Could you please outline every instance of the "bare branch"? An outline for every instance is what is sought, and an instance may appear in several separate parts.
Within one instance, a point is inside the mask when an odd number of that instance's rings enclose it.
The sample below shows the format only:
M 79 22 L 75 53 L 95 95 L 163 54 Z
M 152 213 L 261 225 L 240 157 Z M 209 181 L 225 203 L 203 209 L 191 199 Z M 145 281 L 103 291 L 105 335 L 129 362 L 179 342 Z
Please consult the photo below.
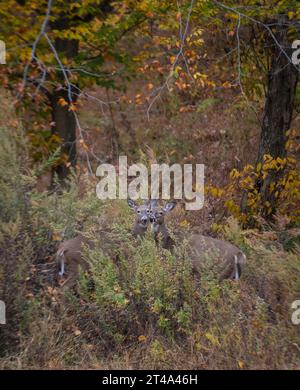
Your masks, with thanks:
M 169 81 L 172 79 L 175 68 L 178 63 L 179 59 L 182 55 L 185 60 L 183 52 L 186 38 L 188 31 L 190 19 L 194 3 L 195 0 L 191 0 L 186 22 L 184 30 L 180 16 L 180 27 L 179 31 L 180 39 L 180 46 L 175 58 L 173 62 L 169 73 L 163 85 L 156 89 L 156 94 L 150 103 L 147 110 L 147 115 L 149 121 L 149 116 L 152 106 L 161 95 L 162 91 L 167 87 L 168 89 L 169 85 Z M 178 3 L 177 4 L 179 7 Z
M 47 9 L 44 21 L 43 22 L 40 31 L 35 40 L 32 46 L 31 55 L 31 57 L 29 61 L 26 65 L 24 69 L 23 78 L 22 89 L 23 91 L 26 85 L 28 72 L 31 63 L 35 58 L 36 49 L 39 42 L 41 38 L 44 34 L 46 31 L 51 12 L 52 2 L 54 0 L 48 0 Z
M 268 31 L 269 34 L 272 39 L 276 45 L 290 63 L 294 65 L 298 72 L 300 71 L 297 67 L 297 66 L 293 64 L 292 60 L 282 46 L 278 41 L 275 35 L 272 31 L 269 25 L 264 23 L 263 22 L 252 17 L 242 12 L 241 12 L 235 8 L 226 5 L 216 0 L 212 1 L 218 6 L 229 11 L 236 13 L 239 17 L 239 18 L 243 17 L 251 21 L 256 24 L 261 26 Z

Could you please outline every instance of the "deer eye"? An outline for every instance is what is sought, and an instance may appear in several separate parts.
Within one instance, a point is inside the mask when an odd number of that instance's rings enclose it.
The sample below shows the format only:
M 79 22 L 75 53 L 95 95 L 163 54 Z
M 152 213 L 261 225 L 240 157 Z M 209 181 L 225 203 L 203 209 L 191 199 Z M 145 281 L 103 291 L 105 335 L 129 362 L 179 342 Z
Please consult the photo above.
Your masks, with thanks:
M 148 215 L 150 211 L 148 208 L 147 211 Z
M 162 216 L 163 214 L 162 210 L 161 212 L 160 210 L 159 215 Z
M 140 214 L 142 212 L 139 210 L 137 210 L 137 213 Z

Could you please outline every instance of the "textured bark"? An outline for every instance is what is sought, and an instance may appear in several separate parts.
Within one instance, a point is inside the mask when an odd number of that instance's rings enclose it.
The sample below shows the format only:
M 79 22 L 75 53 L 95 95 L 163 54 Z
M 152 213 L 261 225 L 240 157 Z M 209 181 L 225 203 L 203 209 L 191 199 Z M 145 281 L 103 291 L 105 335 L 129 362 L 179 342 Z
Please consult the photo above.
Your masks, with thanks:
M 71 102 L 67 90 L 68 86 L 66 85 L 64 76 L 62 71 L 60 69 L 58 76 L 64 89 L 53 90 L 50 99 L 52 110 L 52 119 L 55 124 L 53 131 L 62 141 L 62 145 L 61 154 L 66 156 L 70 165 L 68 166 L 64 163 L 54 168 L 54 172 L 56 172 L 60 180 L 64 180 L 67 176 L 69 172 L 69 168 L 75 166 L 77 157 L 76 148 L 76 120 L 73 111 L 69 110 L 69 105 L 77 100 L 77 96 L 71 91 Z M 71 60 L 78 54 L 79 46 L 78 40 L 72 39 L 68 39 L 56 38 L 54 46 L 59 56 L 63 56 Z M 60 30 L 69 29 L 71 21 L 61 15 L 58 19 L 51 23 L 51 27 Z M 62 105 L 58 103 L 62 97 L 68 104 L 68 105 Z
M 284 23 L 285 17 L 281 16 L 278 21 L 276 36 L 279 45 L 273 42 L 271 68 L 269 73 L 267 94 L 262 125 L 261 136 L 257 160 L 257 163 L 263 162 L 263 157 L 266 153 L 270 155 L 275 159 L 278 157 L 283 158 L 287 155 L 285 146 L 287 139 L 286 133 L 290 128 L 294 106 L 294 101 L 298 76 L 298 69 L 291 63 L 291 43 L 288 39 L 288 27 Z M 258 187 L 261 195 L 262 202 L 269 201 L 272 211 L 265 214 L 266 218 L 270 219 L 276 211 L 276 200 L 273 193 L 270 190 L 270 183 L 276 183 L 283 173 L 282 169 L 278 172 L 274 170 L 267 176 L 263 182 L 258 183 Z
M 68 96 L 68 92 L 64 90 L 54 92 L 51 98 L 52 112 L 52 118 L 55 123 L 53 133 L 57 135 L 62 141 L 62 146 L 61 153 L 66 155 L 72 167 L 76 165 L 77 154 L 76 151 L 76 122 L 75 117 L 73 111 L 70 111 L 68 105 L 63 106 L 59 103 L 59 99 L 63 98 L 67 102 L 69 102 Z M 62 180 L 66 178 L 69 172 L 69 168 L 63 163 L 55 168 L 55 171 L 60 179 Z M 72 98 L 73 104 L 76 100 L 76 95 L 72 94 Z
M 287 35 L 287 27 L 279 25 L 278 28 L 280 31 L 276 36 L 281 47 L 274 43 L 271 68 L 269 73 L 267 93 L 262 126 L 261 136 L 258 155 L 258 162 L 263 161 L 263 154 L 269 154 L 273 157 L 283 157 L 286 155 L 285 144 L 287 140 L 285 133 L 290 127 L 293 111 L 295 94 L 298 77 L 298 71 L 295 66 L 291 62 L 291 44 L 288 40 Z M 281 48 L 285 50 L 289 58 L 285 55 Z
M 70 111 L 68 105 L 63 106 L 59 104 L 59 99 L 62 98 L 69 104 L 71 103 L 67 91 L 61 89 L 53 92 L 49 97 L 52 109 L 52 118 L 55 123 L 53 133 L 59 136 L 62 141 L 62 154 L 66 154 L 70 163 L 70 166 L 75 166 L 77 157 L 76 148 L 76 122 L 74 113 Z M 83 22 L 88 22 L 96 16 L 97 12 L 93 12 L 82 17 L 78 16 L 71 19 L 66 15 L 62 13 L 58 18 L 49 22 L 50 28 L 62 31 L 74 27 Z M 55 38 L 55 48 L 58 54 L 64 56 L 70 60 L 77 56 L 79 49 L 79 41 L 74 39 Z M 112 12 L 113 8 L 111 4 L 112 0 L 102 0 L 99 5 L 99 14 L 103 17 Z M 70 171 L 66 164 L 62 164 L 55 168 L 55 170 L 61 180 L 65 179 Z M 66 87 L 63 73 L 59 70 L 58 76 L 62 85 Z M 76 102 L 78 96 L 72 93 L 72 103 Z
M 268 77 L 267 91 L 258 153 L 256 163 L 263 163 L 263 159 L 264 155 L 269 154 L 275 159 L 278 157 L 283 158 L 287 155 L 285 146 L 287 141 L 286 133 L 290 128 L 294 106 L 294 101 L 298 77 L 298 69 L 292 64 L 291 59 L 292 52 L 291 43 L 288 38 L 288 24 L 286 23 L 285 16 L 280 15 L 277 24 L 277 28 L 275 34 L 277 40 L 277 44 L 272 37 L 269 37 L 268 45 L 271 51 L 271 65 Z M 283 170 L 271 172 L 263 181 L 259 180 L 255 185 L 261 196 L 262 203 L 267 201 L 270 203 L 272 211 L 263 215 L 268 219 L 272 217 L 276 211 L 276 200 L 273 193 L 270 190 L 270 183 L 276 183 L 283 173 Z M 246 213 L 246 207 L 248 192 L 245 192 L 242 199 L 241 206 L 242 211 Z

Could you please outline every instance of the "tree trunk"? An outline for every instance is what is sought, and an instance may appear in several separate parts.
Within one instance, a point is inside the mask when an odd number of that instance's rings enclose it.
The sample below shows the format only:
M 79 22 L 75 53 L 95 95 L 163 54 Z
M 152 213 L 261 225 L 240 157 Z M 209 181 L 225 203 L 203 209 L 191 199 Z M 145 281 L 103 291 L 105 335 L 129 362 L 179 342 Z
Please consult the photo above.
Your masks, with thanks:
M 279 43 L 272 41 L 272 60 L 268 80 L 267 94 L 262 125 L 262 129 L 257 160 L 257 163 L 264 163 L 263 157 L 267 154 L 271 155 L 273 159 L 282 158 L 286 157 L 286 146 L 287 137 L 286 133 L 290 128 L 294 106 L 294 100 L 298 76 L 298 71 L 296 67 L 291 61 L 291 43 L 288 39 L 288 28 L 285 23 L 285 16 L 280 16 L 277 26 L 276 38 Z M 268 209 L 264 215 L 269 220 L 276 211 L 276 200 L 274 196 L 274 191 L 270 190 L 271 182 L 275 184 L 283 174 L 283 170 L 274 170 L 269 172 L 268 176 L 257 185 L 260 193 L 263 204 L 266 204 Z
M 298 71 L 295 65 L 291 64 L 291 42 L 289 42 L 287 37 L 288 29 L 285 25 L 281 24 L 283 19 L 278 26 L 278 32 L 276 35 L 280 47 L 273 42 L 271 71 L 269 73 L 267 93 L 259 148 L 257 162 L 262 162 L 264 154 L 269 154 L 274 158 L 286 156 L 285 144 L 287 140 L 286 133 L 290 127 L 294 105 L 294 100 L 298 76 Z M 283 48 L 286 54 L 280 49 Z
M 60 90 L 55 90 L 50 97 L 49 96 L 52 109 L 52 117 L 55 124 L 53 131 L 53 133 L 59 136 L 62 141 L 62 154 L 65 154 L 70 164 L 71 165 L 63 163 L 54 169 L 60 179 L 64 180 L 67 176 L 69 172 L 69 166 L 75 166 L 77 157 L 76 148 L 76 119 L 73 111 L 69 110 L 69 104 L 77 101 L 77 96 L 72 92 L 72 102 L 70 102 L 67 91 L 62 89 Z M 83 22 L 87 23 L 97 16 L 94 12 L 79 16 L 75 16 L 72 20 L 63 13 L 54 20 L 49 22 L 50 29 L 62 31 L 67 30 L 71 27 L 70 26 L 74 27 Z M 58 38 L 55 39 L 55 48 L 58 54 L 64 56 L 69 60 L 75 59 L 79 51 L 79 41 L 75 39 Z M 99 4 L 99 14 L 104 18 L 109 14 L 113 12 L 112 0 L 102 0 Z M 62 70 L 59 70 L 57 74 L 61 84 L 66 88 L 67 88 Z M 63 106 L 58 102 L 62 97 L 68 104 Z
M 70 167 L 75 167 L 77 158 L 76 145 L 76 119 L 74 113 L 70 108 L 70 103 L 75 103 L 77 99 L 77 95 L 74 94 L 72 89 L 71 97 L 72 101 L 70 101 L 68 91 L 66 90 L 68 87 L 65 83 L 64 77 L 62 71 L 60 71 L 59 76 L 61 78 L 64 89 L 54 91 L 51 97 L 52 115 L 52 119 L 55 123 L 53 131 L 62 141 L 62 148 L 61 153 L 64 158 L 65 156 L 65 161 L 54 169 L 60 180 L 64 180 L 68 175 Z M 61 54 L 67 58 L 70 59 L 74 58 L 78 53 L 79 45 L 78 41 L 73 39 L 65 39 L 57 38 L 55 41 L 55 48 L 59 54 Z M 65 105 L 59 103 L 59 99 L 65 99 L 63 100 L 69 104 Z
M 271 66 L 268 77 L 267 93 L 262 124 L 261 134 L 256 164 L 264 164 L 264 155 L 271 155 L 273 159 L 282 158 L 286 157 L 286 147 L 287 137 L 286 133 L 290 128 L 294 106 L 294 101 L 298 76 L 298 69 L 291 63 L 291 53 L 292 55 L 291 43 L 288 39 L 288 28 L 285 22 L 285 16 L 280 16 L 277 22 L 277 29 L 275 33 L 277 44 L 272 37 L 270 37 L 271 55 Z M 260 194 L 262 203 L 267 207 L 264 213 L 264 217 L 268 219 L 272 217 L 276 211 L 276 200 L 273 193 L 270 189 L 271 182 L 275 184 L 283 174 L 283 170 L 276 171 L 275 169 L 267 174 L 269 175 L 264 179 L 259 178 L 256 184 L 256 188 Z M 246 212 L 248 192 L 244 192 L 241 205 L 242 212 Z
M 69 103 L 68 92 L 64 90 L 54 92 L 51 98 L 52 114 L 52 119 L 55 124 L 53 131 L 62 141 L 61 154 L 64 158 L 65 161 L 56 167 L 54 170 L 57 174 L 60 180 L 63 180 L 68 176 L 70 166 L 75 167 L 77 159 L 76 144 L 76 122 L 74 112 L 69 110 L 69 105 L 62 105 L 58 102 L 61 98 Z M 76 96 L 72 95 L 72 99 L 73 103 L 76 102 Z

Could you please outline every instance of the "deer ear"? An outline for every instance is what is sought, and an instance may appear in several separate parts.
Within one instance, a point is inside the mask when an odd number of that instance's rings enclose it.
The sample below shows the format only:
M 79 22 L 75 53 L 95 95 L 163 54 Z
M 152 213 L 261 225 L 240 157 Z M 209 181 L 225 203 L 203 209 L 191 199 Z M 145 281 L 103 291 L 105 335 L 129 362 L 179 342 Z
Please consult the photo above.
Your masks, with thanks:
M 165 212 L 169 212 L 175 208 L 176 204 L 175 202 L 169 202 L 165 204 L 164 209 Z
M 135 209 L 137 206 L 135 202 L 131 199 L 128 199 L 128 203 L 129 207 Z

